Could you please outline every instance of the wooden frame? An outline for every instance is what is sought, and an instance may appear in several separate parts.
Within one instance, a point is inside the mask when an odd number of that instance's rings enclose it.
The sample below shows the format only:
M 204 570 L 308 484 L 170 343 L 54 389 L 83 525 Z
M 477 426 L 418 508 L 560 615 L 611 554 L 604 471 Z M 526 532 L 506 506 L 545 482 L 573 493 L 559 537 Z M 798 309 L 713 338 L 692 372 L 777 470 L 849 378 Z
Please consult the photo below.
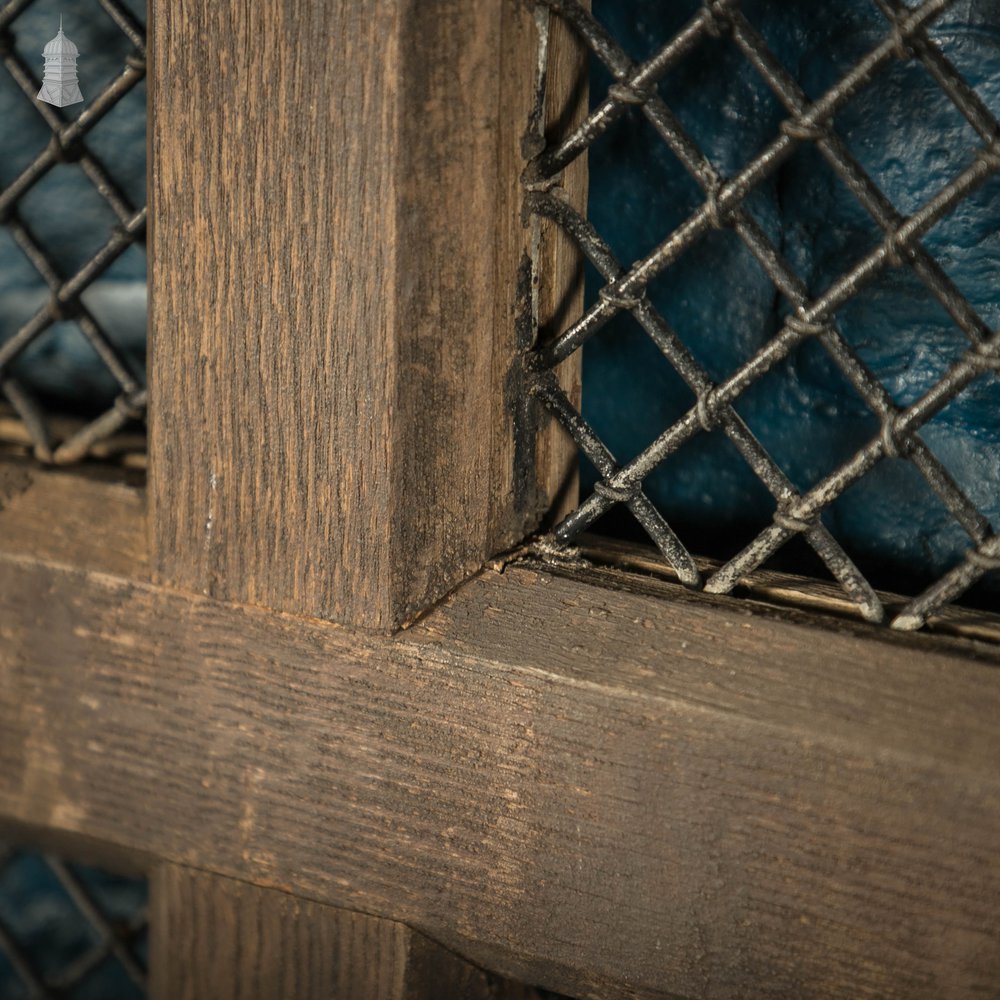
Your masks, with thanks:
M 894 635 L 826 613 L 689 593 L 664 580 L 525 552 L 495 559 L 534 526 L 570 476 L 567 451 L 543 430 L 539 448 L 517 380 L 519 267 L 528 237 L 517 221 L 520 129 L 530 109 L 531 13 L 513 0 L 347 3 L 165 4 L 152 9 L 152 418 L 149 486 L 101 472 L 48 471 L 10 460 L 0 470 L 0 819 L 12 834 L 153 873 L 154 991 L 163 996 L 424 996 L 430 980 L 470 996 L 494 987 L 466 963 L 579 996 L 978 997 L 999 983 L 1000 647 L 977 637 Z M 578 292 L 572 259 L 547 235 L 559 286 L 542 290 L 540 309 L 556 318 Z M 575 113 L 577 57 L 566 40 L 554 89 Z M 239 949 L 250 913 L 285 945 Z M 355 938 L 385 956 L 380 965 L 356 960 Z M 197 928 L 217 935 L 217 947 L 198 952 Z

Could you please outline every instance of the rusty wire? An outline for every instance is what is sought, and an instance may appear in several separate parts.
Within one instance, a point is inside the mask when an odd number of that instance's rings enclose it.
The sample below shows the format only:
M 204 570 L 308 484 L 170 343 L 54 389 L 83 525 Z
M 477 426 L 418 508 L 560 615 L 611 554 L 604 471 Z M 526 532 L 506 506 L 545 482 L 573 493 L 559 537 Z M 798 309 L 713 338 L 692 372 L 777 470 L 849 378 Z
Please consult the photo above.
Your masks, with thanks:
M 54 856 L 38 856 L 58 881 L 72 905 L 65 919 L 72 919 L 74 926 L 89 926 L 92 944 L 57 968 L 48 955 L 44 970 L 28 944 L 19 940 L 17 930 L 0 920 L 0 951 L 31 996 L 41 998 L 58 998 L 73 994 L 104 962 L 117 962 L 142 994 L 147 989 L 147 968 L 137 943 L 148 927 L 148 912 L 145 905 L 135 908 L 124 920 L 111 918 L 71 864 Z M 22 852 L 0 844 L 0 876 L 22 859 Z
M 886 36 L 816 101 L 810 102 L 741 11 L 737 0 L 707 0 L 685 26 L 645 63 L 638 66 L 578 0 L 539 0 L 536 8 L 541 54 L 532 126 L 539 145 L 543 143 L 544 69 L 551 18 L 562 18 L 615 79 L 606 96 L 569 134 L 544 146 L 524 174 L 525 199 L 531 214 L 558 223 L 605 281 L 596 302 L 561 334 L 536 346 L 528 361 L 533 393 L 567 431 L 601 476 L 591 494 L 553 529 L 554 541 L 565 546 L 616 504 L 627 506 L 686 585 L 726 594 L 794 536 L 803 536 L 868 621 L 883 621 L 887 611 L 873 587 L 820 520 L 821 512 L 885 457 L 905 458 L 912 464 L 971 539 L 965 558 L 904 608 L 890 623 L 897 629 L 914 629 L 988 573 L 1000 571 L 1000 541 L 990 524 L 919 435 L 919 429 L 975 380 L 1000 371 L 1000 334 L 989 327 L 920 242 L 923 235 L 1000 167 L 1000 125 L 925 30 L 954 0 L 926 0 L 910 9 L 899 0 L 874 0 L 887 23 Z M 830 124 L 834 113 L 893 61 L 918 59 L 983 142 L 969 165 L 916 212 L 904 218 L 856 160 Z M 622 115 L 636 106 L 702 190 L 704 203 L 649 254 L 626 269 L 586 218 L 560 195 L 558 176 Z M 716 385 L 647 297 L 648 284 L 705 234 L 725 227 L 735 232 L 791 307 L 777 334 L 748 361 Z M 808 338 L 817 340 L 880 422 L 881 431 L 846 462 L 801 495 L 736 412 L 733 402 Z M 622 467 L 562 390 L 553 371 L 623 309 L 628 310 L 695 394 L 696 404 L 633 459 Z M 775 500 L 773 523 L 704 581 L 691 554 L 642 490 L 644 478 L 689 439 L 717 428 L 729 438 Z M 884 232 L 882 241 L 815 299 L 744 205 L 747 195 L 804 144 L 811 142 Z M 969 340 L 969 347 L 922 398 L 902 410 L 839 331 L 835 312 L 885 268 L 910 267 Z M 708 37 L 728 37 L 757 71 L 787 113 L 777 136 L 733 177 L 722 178 L 656 91 L 656 82 Z
M 0 191 L 0 219 L 50 290 L 50 299 L 0 347 L 0 390 L 16 413 L 39 461 L 68 465 L 93 453 L 130 423 L 145 420 L 147 396 L 142 373 L 136 373 L 80 297 L 131 245 L 144 246 L 147 209 L 134 207 L 99 158 L 87 147 L 86 136 L 146 74 L 145 29 L 118 0 L 99 0 L 102 6 L 133 47 L 120 74 L 110 82 L 74 121 L 68 120 L 61 109 L 35 99 L 41 83 L 15 48 L 14 23 L 35 0 L 9 0 L 0 7 L 0 61 L 53 133 L 50 141 L 8 186 Z M 120 388 L 112 407 L 61 439 L 54 429 L 67 422 L 56 420 L 10 372 L 12 363 L 56 322 L 73 320 Z M 119 219 L 103 246 L 72 276 L 63 276 L 18 212 L 18 201 L 59 163 L 76 163 Z

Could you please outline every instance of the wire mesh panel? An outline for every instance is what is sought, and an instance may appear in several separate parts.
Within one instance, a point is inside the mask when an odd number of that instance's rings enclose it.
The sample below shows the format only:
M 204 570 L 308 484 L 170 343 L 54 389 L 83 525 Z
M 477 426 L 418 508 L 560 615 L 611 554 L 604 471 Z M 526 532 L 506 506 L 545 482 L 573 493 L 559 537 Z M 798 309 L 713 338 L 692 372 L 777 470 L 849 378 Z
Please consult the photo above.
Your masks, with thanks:
M 885 463 L 897 459 L 914 471 L 966 538 L 958 559 L 891 619 L 893 627 L 911 630 L 1000 566 L 1000 542 L 982 505 L 929 444 L 924 430 L 943 410 L 984 384 L 993 392 L 1000 362 L 1000 337 L 927 247 L 926 234 L 953 213 L 971 213 L 972 195 L 1000 168 L 1000 125 L 929 30 L 953 2 L 932 0 L 907 7 L 897 0 L 872 0 L 872 14 L 881 21 L 879 37 L 820 92 L 811 97 L 774 51 L 750 15 L 751 5 L 731 0 L 707 1 L 649 57 L 637 61 L 596 17 L 575 0 L 542 0 L 537 9 L 542 68 L 554 18 L 565 20 L 613 81 L 604 92 L 593 95 L 592 110 L 584 122 L 560 134 L 545 136 L 537 113 L 540 151 L 524 174 L 529 211 L 556 224 L 572 239 L 600 280 L 599 292 L 580 318 L 555 334 L 540 330 L 530 363 L 534 394 L 564 427 L 597 475 L 592 491 L 554 530 L 555 542 L 566 545 L 614 508 L 628 509 L 686 585 L 725 594 L 793 539 L 804 539 L 868 620 L 883 621 L 887 611 L 872 585 L 824 519 L 834 503 Z M 902 62 L 918 68 L 967 124 L 971 140 L 959 168 L 913 210 L 901 212 L 852 147 L 852 134 L 838 131 L 838 115 Z M 650 128 L 650 141 L 662 143 L 696 188 L 694 207 L 635 262 L 620 259 L 603 233 L 561 196 L 559 175 L 577 157 L 585 156 L 626 115 L 641 115 Z M 622 461 L 559 386 L 553 369 L 624 315 L 630 316 L 686 386 L 689 401 L 668 425 L 655 428 L 648 444 Z M 723 234 L 755 261 L 777 304 L 775 329 L 720 375 L 691 349 L 693 331 L 674 328 L 649 293 L 659 276 L 679 266 L 705 241 Z M 692 444 L 716 434 L 727 438 L 731 463 L 742 463 L 771 497 L 771 520 L 703 580 L 689 547 L 649 493 L 649 480 Z M 847 455 L 830 455 L 823 473 L 804 484 L 794 480 L 740 412 L 749 396 L 782 392 L 775 379 L 784 362 L 806 349 L 822 351 L 863 408 L 864 440 Z M 890 390 L 843 328 L 844 312 L 882 275 L 893 269 L 914 276 L 964 339 L 915 398 Z M 878 235 L 866 245 L 841 246 L 837 272 L 816 289 L 798 273 L 781 239 L 759 209 L 756 196 L 784 165 L 807 150 L 866 213 Z M 673 71 L 697 59 L 704 79 L 728 72 L 735 87 L 750 87 L 738 74 L 749 72 L 779 110 L 775 129 L 760 146 L 741 149 L 739 162 L 725 172 L 695 139 L 660 85 Z M 704 507 L 711 512 L 713 489 L 722 489 L 728 471 L 721 462 L 702 486 Z M 765 104 L 764 97 L 729 115 L 727 128 L 744 127 Z M 545 71 L 538 78 L 538 107 L 543 106 Z M 632 389 L 627 379 L 619 388 L 624 401 Z
M 147 889 L 145 881 L 115 875 L 27 851 L 19 851 L 0 845 L 0 995 L 7 1000 L 44 997 L 102 1000 L 144 997 L 146 990 L 147 950 Z
M 146 397 L 143 368 L 145 336 L 144 248 L 146 217 L 144 180 L 145 80 L 144 4 L 113 0 L 56 4 L 41 0 L 8 0 L 0 5 L 0 136 L 0 385 L 6 406 L 0 413 L 0 439 L 23 443 L 43 462 L 70 463 L 90 455 L 143 451 Z M 60 108 L 39 98 L 43 46 L 58 30 L 62 13 L 67 36 L 79 42 L 83 102 Z

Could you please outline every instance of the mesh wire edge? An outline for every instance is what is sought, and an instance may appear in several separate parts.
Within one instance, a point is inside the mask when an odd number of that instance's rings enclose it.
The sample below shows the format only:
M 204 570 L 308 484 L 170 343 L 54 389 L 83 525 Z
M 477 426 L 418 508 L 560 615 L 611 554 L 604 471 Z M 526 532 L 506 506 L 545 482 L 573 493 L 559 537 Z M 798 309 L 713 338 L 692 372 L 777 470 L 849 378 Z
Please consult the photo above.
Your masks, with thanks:
M 68 120 L 60 109 L 35 99 L 41 83 L 15 47 L 13 25 L 35 0 L 10 0 L 0 6 L 0 62 L 52 132 L 50 141 L 7 187 L 0 191 L 0 219 L 50 291 L 49 300 L 0 346 L 0 390 L 16 418 L 0 420 L 0 443 L 29 447 L 38 461 L 62 466 L 90 457 L 114 458 L 128 465 L 143 467 L 146 448 L 137 448 L 136 435 L 127 432 L 131 425 L 145 422 L 147 399 L 143 373 L 136 371 L 80 297 L 122 253 L 134 245 L 145 246 L 147 207 L 133 207 L 102 160 L 87 146 L 86 135 L 144 78 L 146 71 L 145 27 L 117 0 L 100 0 L 101 6 L 132 46 L 121 72 L 91 101 L 76 120 Z M 13 362 L 56 322 L 72 320 L 120 388 L 112 406 L 92 420 L 76 421 L 71 430 L 61 415 L 48 411 L 32 392 L 9 373 Z M 72 276 L 64 277 L 18 212 L 18 201 L 59 163 L 76 163 L 119 220 L 104 244 Z
M 576 0 L 537 0 L 540 52 L 533 129 L 541 148 L 524 170 L 525 200 L 534 220 L 546 219 L 561 227 L 605 281 L 596 302 L 561 334 L 535 347 L 528 360 L 532 393 L 567 432 L 600 474 L 594 491 L 553 529 L 551 541 L 567 547 L 599 517 L 618 504 L 628 508 L 684 584 L 716 593 L 728 593 L 792 538 L 800 535 L 820 557 L 863 617 L 873 622 L 885 620 L 886 609 L 874 589 L 819 518 L 822 511 L 886 457 L 902 458 L 911 464 L 971 540 L 963 559 L 898 612 L 890 623 L 896 629 L 916 629 L 988 573 L 1000 571 L 1000 537 L 918 433 L 921 427 L 976 380 L 1000 372 L 1000 333 L 991 329 L 919 241 L 924 234 L 1000 168 L 1000 124 L 925 31 L 955 0 L 926 0 L 910 9 L 897 0 L 874 0 L 886 23 L 886 36 L 817 100 L 810 102 L 739 8 L 739 0 L 708 0 L 680 30 L 643 64 L 636 64 L 603 26 Z M 917 60 L 983 141 L 970 164 L 913 214 L 903 217 L 853 156 L 830 122 L 835 112 L 889 64 Z M 704 203 L 644 258 L 625 269 L 587 219 L 562 196 L 558 176 L 632 106 L 638 108 L 702 190 Z M 689 247 L 715 228 L 733 230 L 783 296 L 790 310 L 777 334 L 749 360 L 716 385 L 647 297 L 647 285 Z M 733 403 L 781 360 L 810 338 L 819 343 L 878 420 L 881 429 L 874 438 L 805 493 L 799 493 L 735 411 Z M 696 404 L 623 467 L 559 386 L 552 372 L 622 310 L 630 312 L 695 395 Z M 691 437 L 717 429 L 724 432 L 776 502 L 772 524 L 704 581 L 693 557 L 643 491 L 644 479 Z M 804 144 L 811 142 L 883 231 L 882 241 L 814 298 L 744 205 L 747 195 Z M 900 407 L 839 331 L 835 313 L 884 269 L 905 267 L 913 271 L 969 340 L 969 345 L 932 388 L 908 407 Z M 753 66 L 787 113 L 775 139 L 732 177 L 722 177 L 656 92 L 656 82 L 708 37 L 727 37 Z M 583 121 L 549 146 L 544 143 L 545 62 L 550 17 L 561 17 L 616 81 Z

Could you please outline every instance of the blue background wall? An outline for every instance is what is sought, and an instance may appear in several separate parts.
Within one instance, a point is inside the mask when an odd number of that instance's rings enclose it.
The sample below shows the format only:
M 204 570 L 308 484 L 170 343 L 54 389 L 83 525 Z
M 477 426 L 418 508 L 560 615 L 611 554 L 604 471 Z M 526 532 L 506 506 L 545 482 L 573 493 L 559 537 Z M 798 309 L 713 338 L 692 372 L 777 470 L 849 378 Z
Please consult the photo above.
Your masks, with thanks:
M 75 119 L 122 70 L 132 46 L 96 0 L 36 0 L 13 23 L 16 49 L 40 79 L 43 71 L 42 48 L 56 34 L 62 13 L 65 33 L 80 49 L 78 71 L 84 102 L 61 109 L 69 120 Z M 62 278 L 70 277 L 105 242 L 118 219 L 77 164 L 58 164 L 18 202 L 18 212 L 52 258 Z M 113 401 L 115 386 L 74 324 L 62 322 L 49 330 L 28 351 L 15 369 L 35 390 L 62 409 L 101 410 Z M 143 80 L 85 138 L 88 144 L 137 209 L 146 201 L 146 86 Z M 84 302 L 141 367 L 145 350 L 145 255 L 141 247 L 133 246 L 84 295 Z M 51 132 L 37 111 L 5 70 L 0 69 L 0 185 L 8 186 L 50 140 Z M 48 293 L 39 275 L 17 246 L 8 228 L 0 226 L 0 341 L 9 337 L 47 300 Z M 139 0 L 123 0 L 141 22 L 145 23 L 145 4 Z
M 913 212 L 966 166 L 981 142 L 924 69 L 895 63 L 837 115 L 834 124 L 857 158 L 901 212 Z M 734 233 L 713 232 L 650 285 L 651 299 L 715 380 L 726 376 L 772 337 L 787 306 Z M 807 344 L 740 399 L 736 408 L 799 489 L 806 490 L 878 433 L 878 423 L 816 342 Z M 919 476 L 903 460 L 889 460 L 851 489 L 823 516 L 831 529 L 870 570 L 907 589 L 951 566 L 969 541 Z M 648 253 L 703 201 L 702 194 L 638 110 L 633 109 L 592 148 L 589 216 L 626 266 Z M 883 233 L 812 148 L 803 148 L 746 202 L 815 296 L 881 240 Z M 942 309 L 907 268 L 887 272 L 838 314 L 840 329 L 902 407 L 920 397 L 969 344 Z M 584 350 L 583 411 L 622 463 L 633 457 L 694 403 L 693 396 L 631 316 L 621 314 Z M 648 493 L 694 551 L 731 556 L 770 521 L 775 503 L 721 432 L 699 436 L 660 466 L 648 482 Z M 732 175 L 773 138 L 785 112 L 734 44 L 711 39 L 661 81 L 659 92 L 723 175 Z M 744 12 L 813 100 L 886 34 L 885 23 L 872 0 L 844 0 L 829 4 L 745 0 Z M 927 426 L 924 438 L 996 528 L 1000 523 L 1000 384 L 983 378 Z M 1000 182 L 994 177 L 923 241 L 991 327 L 999 320 Z M 931 31 L 995 115 L 1000 109 L 1000 4 L 996 0 L 965 0 Z M 649 0 L 594 0 L 593 11 L 637 62 L 649 57 L 698 7 L 697 3 Z M 591 101 L 602 100 L 611 79 L 594 58 Z M 592 271 L 587 290 L 593 302 L 601 282 Z M 611 530 L 633 530 L 618 514 Z M 595 480 L 587 468 L 585 490 Z
M 60 881 L 41 855 L 30 852 L 18 852 L 5 864 L 0 863 L 0 923 L 13 938 L 32 969 L 47 982 L 58 981 L 73 965 L 101 944 L 100 932 L 86 920 Z M 101 912 L 115 926 L 132 926 L 136 917 L 144 912 L 148 901 L 147 883 L 143 880 L 119 877 L 87 866 L 73 865 L 72 870 Z M 146 993 L 132 982 L 124 968 L 113 955 L 98 963 L 69 991 L 63 995 L 72 1000 L 139 1000 Z M 0 947 L 0 997 L 4 1000 L 29 1000 L 31 991 L 15 972 L 4 951 Z M 148 967 L 148 933 L 144 928 L 131 942 L 133 956 L 142 968 Z

